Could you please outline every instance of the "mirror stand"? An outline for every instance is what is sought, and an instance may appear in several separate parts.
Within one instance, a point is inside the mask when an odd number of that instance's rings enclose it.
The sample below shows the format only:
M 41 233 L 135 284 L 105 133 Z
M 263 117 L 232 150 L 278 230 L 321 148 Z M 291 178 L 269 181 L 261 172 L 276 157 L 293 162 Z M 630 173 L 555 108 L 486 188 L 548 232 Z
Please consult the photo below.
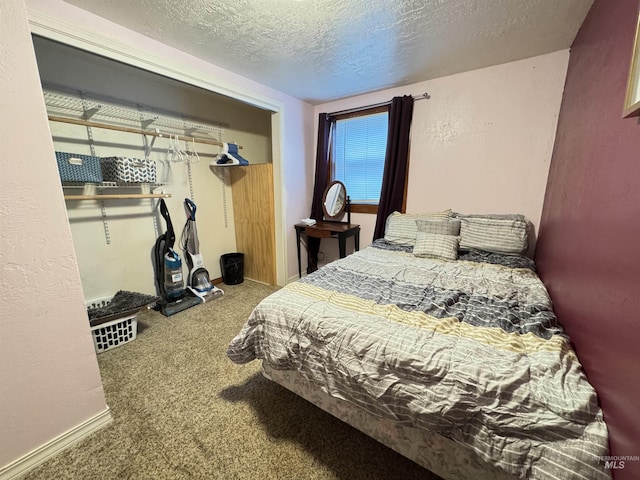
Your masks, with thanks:
M 335 219 L 339 218 L 343 218 L 343 214 L 347 209 L 348 221 L 350 225 L 350 199 L 347 193 L 345 185 L 341 181 L 333 180 L 325 189 L 322 200 L 323 220 L 339 223 L 346 223 Z
M 322 220 L 325 221 L 335 223 L 340 223 L 344 224 L 351 225 L 351 210 L 350 208 L 351 204 L 350 197 L 351 196 L 347 195 L 344 203 L 344 207 L 339 215 L 333 217 L 325 215 L 324 214 Z M 346 214 L 346 222 L 343 220 L 336 220 L 335 217 Z
M 347 217 L 347 224 L 351 225 L 351 218 L 350 201 L 350 197 L 348 194 L 346 197 L 346 207 Z

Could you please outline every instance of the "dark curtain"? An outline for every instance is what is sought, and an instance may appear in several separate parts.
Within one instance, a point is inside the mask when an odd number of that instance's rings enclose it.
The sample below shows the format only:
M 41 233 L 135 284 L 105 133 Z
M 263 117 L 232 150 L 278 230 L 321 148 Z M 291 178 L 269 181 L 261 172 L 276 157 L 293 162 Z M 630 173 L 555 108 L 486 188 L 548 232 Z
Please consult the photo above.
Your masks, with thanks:
M 331 125 L 331 121 L 328 114 L 320 113 L 318 121 L 318 133 L 316 163 L 314 189 L 310 217 L 318 221 L 323 221 L 323 216 L 322 199 L 327 185 L 329 164 L 329 148 Z M 317 270 L 317 264 L 318 254 L 320 247 L 320 238 L 311 237 L 307 236 L 307 245 L 308 261 L 307 274 Z
M 401 211 L 403 207 L 405 187 L 407 175 L 410 133 L 414 101 L 413 96 L 393 97 L 389 112 L 389 123 L 387 145 L 380 198 L 373 240 L 384 237 L 385 226 L 387 217 L 395 211 Z

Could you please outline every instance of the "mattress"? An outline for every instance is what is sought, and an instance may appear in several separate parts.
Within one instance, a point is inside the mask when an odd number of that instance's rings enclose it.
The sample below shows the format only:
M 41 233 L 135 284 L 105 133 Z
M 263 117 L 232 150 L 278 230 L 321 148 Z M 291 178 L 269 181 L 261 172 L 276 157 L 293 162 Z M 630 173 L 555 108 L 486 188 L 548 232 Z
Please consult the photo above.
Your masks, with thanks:
M 401 425 L 389 419 L 372 415 L 352 403 L 330 396 L 308 382 L 295 371 L 270 369 L 267 364 L 263 363 L 263 376 L 284 387 L 318 407 L 413 461 L 446 480 L 514 480 L 515 477 L 479 459 L 472 451 L 461 445 L 440 435 L 421 429 Z
M 228 348 L 228 357 L 238 364 L 260 359 L 272 370 L 295 371 L 306 381 L 331 397 L 356 405 L 371 415 L 410 428 L 421 429 L 444 437 L 470 450 L 484 462 L 515 477 L 537 479 L 603 479 L 611 477 L 600 458 L 607 455 L 608 436 L 595 391 L 589 383 L 568 338 L 556 320 L 547 291 L 536 274 L 532 262 L 524 257 L 469 254 L 454 262 L 415 257 L 407 250 L 379 242 L 361 251 L 334 262 L 271 295 L 260 303 Z

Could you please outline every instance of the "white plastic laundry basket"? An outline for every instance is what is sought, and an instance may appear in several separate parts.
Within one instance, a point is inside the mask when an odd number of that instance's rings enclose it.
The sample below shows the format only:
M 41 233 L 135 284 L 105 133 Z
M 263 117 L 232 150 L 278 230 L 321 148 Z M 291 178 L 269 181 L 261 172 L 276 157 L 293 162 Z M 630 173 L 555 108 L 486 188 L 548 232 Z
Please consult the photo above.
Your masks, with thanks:
M 125 316 L 91 327 L 91 330 L 95 348 L 97 353 L 101 353 L 108 350 L 134 340 L 137 334 L 137 322 L 138 312 L 137 314 Z M 88 308 L 97 308 L 107 306 L 110 302 L 112 297 L 104 297 L 93 300 L 86 301 L 84 305 Z
M 119 318 L 91 328 L 95 348 L 97 353 L 100 353 L 136 339 L 137 330 L 137 314 L 125 317 Z

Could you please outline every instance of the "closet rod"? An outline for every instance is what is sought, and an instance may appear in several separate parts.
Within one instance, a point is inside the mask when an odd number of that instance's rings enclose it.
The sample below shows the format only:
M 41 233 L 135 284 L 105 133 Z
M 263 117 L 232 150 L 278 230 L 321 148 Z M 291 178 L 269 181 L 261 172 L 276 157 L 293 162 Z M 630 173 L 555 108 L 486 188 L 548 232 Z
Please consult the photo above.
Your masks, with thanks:
M 92 200 L 97 199 L 101 200 L 114 199 L 134 199 L 157 198 L 170 198 L 172 194 L 97 194 L 95 195 L 64 195 L 65 200 Z
M 49 115 L 48 117 L 50 121 L 72 124 L 85 126 L 112 130 L 130 133 L 148 135 L 156 137 L 161 137 L 170 138 L 167 134 L 160 133 L 152 131 L 112 125 L 64 117 Z M 222 142 L 211 140 L 199 139 L 192 137 L 177 135 L 176 137 L 180 140 L 218 146 L 223 146 Z M 238 146 L 239 150 L 243 148 L 242 146 Z

